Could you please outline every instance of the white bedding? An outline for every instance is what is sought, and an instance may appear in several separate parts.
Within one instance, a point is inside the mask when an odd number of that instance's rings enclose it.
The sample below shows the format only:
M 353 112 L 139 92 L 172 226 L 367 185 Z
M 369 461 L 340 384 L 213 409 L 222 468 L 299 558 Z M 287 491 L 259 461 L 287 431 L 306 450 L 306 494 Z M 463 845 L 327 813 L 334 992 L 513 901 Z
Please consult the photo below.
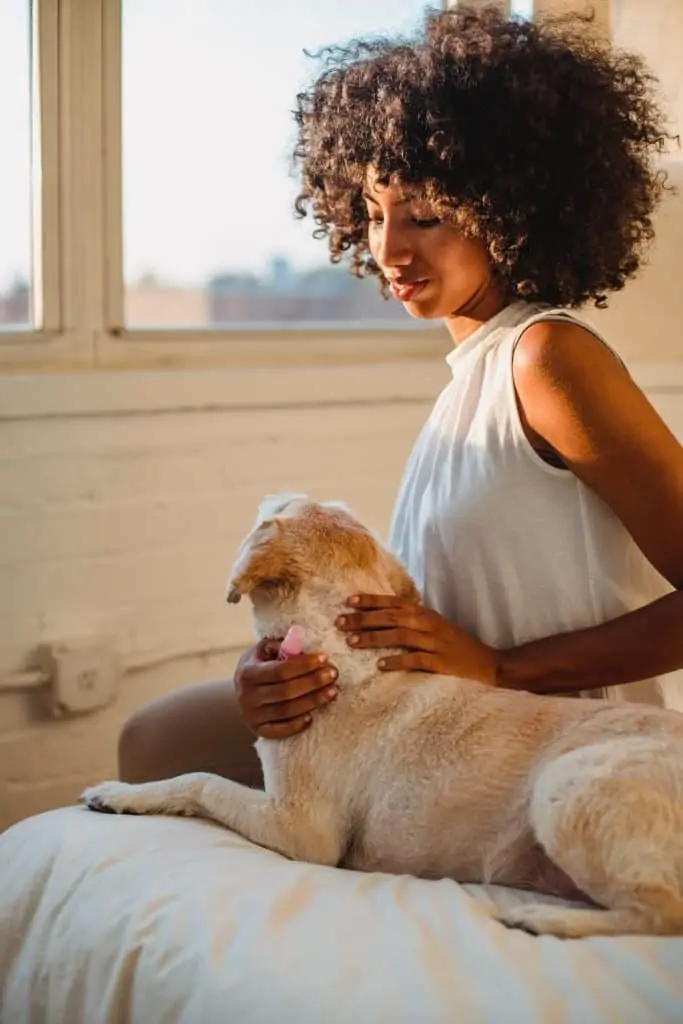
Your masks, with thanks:
M 191 820 L 98 815 L 79 808 L 68 808 L 25 820 L 0 837 L 0 1021 L 4 1024 L 176 1024 L 290 1024 L 431 1024 L 435 1022 L 541 1024 L 615 1022 L 683 1022 L 683 939 L 620 938 L 566 942 L 509 931 L 488 917 L 487 903 L 534 898 L 491 887 L 461 887 L 451 882 L 355 873 L 289 862 L 209 823 Z

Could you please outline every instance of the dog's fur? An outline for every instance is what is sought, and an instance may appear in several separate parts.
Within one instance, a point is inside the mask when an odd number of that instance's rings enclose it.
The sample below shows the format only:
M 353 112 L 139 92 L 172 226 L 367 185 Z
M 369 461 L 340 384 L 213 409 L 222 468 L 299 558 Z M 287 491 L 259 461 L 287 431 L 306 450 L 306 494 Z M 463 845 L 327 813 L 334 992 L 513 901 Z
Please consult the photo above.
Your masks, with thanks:
M 214 819 L 256 843 L 295 859 L 365 870 L 452 878 L 462 882 L 492 882 L 592 900 L 586 907 L 527 903 L 501 916 L 507 924 L 564 937 L 628 933 L 683 934 L 683 716 L 659 708 L 539 696 L 502 690 L 455 678 L 415 673 L 379 673 L 376 650 L 351 650 L 334 624 L 350 593 L 392 593 L 415 603 L 420 597 L 404 569 L 342 505 L 313 503 L 303 496 L 282 496 L 264 501 L 255 525 L 240 549 L 228 587 L 228 601 L 251 596 L 258 637 L 283 637 L 293 623 L 305 628 L 305 650 L 326 652 L 339 671 L 337 700 L 318 711 L 309 730 L 286 740 L 257 740 L 264 773 L 265 793 L 204 772 L 135 786 L 113 781 L 86 790 L 82 799 L 90 808 L 118 812 L 198 815 Z

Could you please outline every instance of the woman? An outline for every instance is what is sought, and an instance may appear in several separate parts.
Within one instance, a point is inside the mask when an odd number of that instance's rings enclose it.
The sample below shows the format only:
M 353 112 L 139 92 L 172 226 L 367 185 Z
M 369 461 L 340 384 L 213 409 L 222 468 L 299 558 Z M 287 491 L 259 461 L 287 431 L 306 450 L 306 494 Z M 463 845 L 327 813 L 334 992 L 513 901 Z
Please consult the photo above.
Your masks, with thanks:
M 652 162 L 668 141 L 646 71 L 634 56 L 613 53 L 570 21 L 534 25 L 460 7 L 427 16 L 424 34 L 412 43 L 383 41 L 327 51 L 325 70 L 313 87 L 298 97 L 299 214 L 311 212 L 336 262 L 347 251 L 356 274 L 373 274 L 415 318 L 443 318 L 455 345 L 448 359 L 454 377 L 441 395 L 410 457 L 396 506 L 390 541 L 424 594 L 424 608 L 370 595 L 354 595 L 339 623 L 353 646 L 399 648 L 401 653 L 379 664 L 383 670 L 413 669 L 468 677 L 495 686 L 667 703 L 667 682 L 659 677 L 683 666 L 683 451 L 606 343 L 570 310 L 591 300 L 598 305 L 636 273 L 664 185 Z M 312 654 L 278 663 L 276 642 L 258 644 L 240 659 L 234 689 L 223 681 L 171 695 L 140 711 L 125 727 L 120 744 L 120 775 L 131 782 L 204 768 L 257 786 L 260 776 L 252 736 L 288 737 L 312 725 L 317 708 L 335 698 L 335 669 Z

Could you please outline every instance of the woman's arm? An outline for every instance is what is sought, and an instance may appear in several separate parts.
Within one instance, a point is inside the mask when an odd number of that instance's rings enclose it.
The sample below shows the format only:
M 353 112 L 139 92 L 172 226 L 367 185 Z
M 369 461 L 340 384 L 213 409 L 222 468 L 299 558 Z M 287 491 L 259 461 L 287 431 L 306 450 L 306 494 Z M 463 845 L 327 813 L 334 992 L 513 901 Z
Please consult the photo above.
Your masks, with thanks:
M 535 641 L 498 654 L 497 679 L 500 685 L 546 693 L 594 688 L 621 684 L 683 668 L 683 449 L 610 350 L 580 326 L 550 321 L 532 326 L 519 341 L 513 367 L 521 418 L 532 443 L 552 447 L 567 467 L 613 510 L 653 566 L 677 591 L 645 607 L 595 627 Z
M 546 694 L 568 693 L 623 684 L 661 675 L 683 667 L 683 591 L 677 591 L 635 611 L 591 628 L 541 639 L 506 651 L 499 651 L 494 654 L 496 684 L 502 687 Z

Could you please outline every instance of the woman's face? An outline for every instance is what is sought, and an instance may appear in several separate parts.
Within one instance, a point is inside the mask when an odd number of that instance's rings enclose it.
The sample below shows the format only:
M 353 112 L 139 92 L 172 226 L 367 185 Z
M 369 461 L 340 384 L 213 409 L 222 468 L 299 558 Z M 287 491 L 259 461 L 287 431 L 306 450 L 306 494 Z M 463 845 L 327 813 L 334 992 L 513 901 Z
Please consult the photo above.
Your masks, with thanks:
M 489 303 L 492 291 L 497 290 L 484 246 L 478 241 L 464 238 L 454 224 L 440 221 L 419 197 L 397 184 L 378 185 L 370 174 L 364 193 L 369 219 L 368 234 L 371 254 L 390 286 L 391 293 L 413 317 L 425 319 L 447 318 L 476 315 L 476 309 L 483 302 Z

